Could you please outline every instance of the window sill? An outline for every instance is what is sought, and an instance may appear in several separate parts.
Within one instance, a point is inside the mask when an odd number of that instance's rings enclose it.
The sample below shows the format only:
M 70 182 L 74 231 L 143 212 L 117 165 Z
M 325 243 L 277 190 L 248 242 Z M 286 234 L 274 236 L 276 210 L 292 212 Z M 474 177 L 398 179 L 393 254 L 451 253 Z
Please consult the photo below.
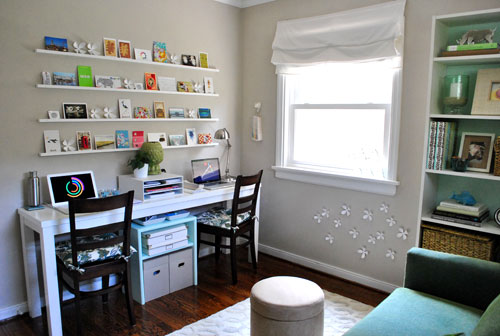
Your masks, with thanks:
M 393 196 L 396 194 L 396 189 L 400 181 L 374 179 L 355 176 L 344 175 L 308 170 L 304 169 L 278 166 L 272 166 L 273 170 L 275 170 L 275 176 L 278 178 L 313 184 L 365 192 L 384 195 Z

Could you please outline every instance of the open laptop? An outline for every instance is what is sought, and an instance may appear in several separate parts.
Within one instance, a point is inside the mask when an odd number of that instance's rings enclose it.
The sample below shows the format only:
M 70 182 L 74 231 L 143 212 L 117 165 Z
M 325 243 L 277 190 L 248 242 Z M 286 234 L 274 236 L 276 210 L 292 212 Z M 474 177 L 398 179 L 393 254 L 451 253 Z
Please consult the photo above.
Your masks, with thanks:
M 53 174 L 47 175 L 47 180 L 51 201 L 52 207 L 66 214 L 69 212 L 68 207 L 68 199 L 76 199 L 97 198 L 97 191 L 95 183 L 94 175 L 92 171 L 82 171 L 80 172 L 76 172 Z
M 209 190 L 227 187 L 234 185 L 234 182 L 225 182 L 221 180 L 220 167 L 218 158 L 210 158 L 208 159 L 202 159 L 192 160 L 191 162 L 193 174 L 193 182 L 196 184 L 202 184 L 204 188 Z

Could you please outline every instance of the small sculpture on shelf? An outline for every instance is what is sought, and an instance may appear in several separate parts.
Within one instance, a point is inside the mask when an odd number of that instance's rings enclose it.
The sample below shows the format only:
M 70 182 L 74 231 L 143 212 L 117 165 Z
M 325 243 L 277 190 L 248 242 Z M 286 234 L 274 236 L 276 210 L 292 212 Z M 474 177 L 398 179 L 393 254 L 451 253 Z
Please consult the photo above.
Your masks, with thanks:
M 474 30 L 467 31 L 466 33 L 462 35 L 461 39 L 457 40 L 457 44 L 461 45 L 468 44 L 466 45 L 474 44 L 482 42 L 487 43 L 493 43 L 493 37 L 496 30 L 496 26 L 494 29 Z
M 115 112 L 115 108 L 106 106 L 104 109 L 104 117 L 108 119 L 116 119 L 117 117 L 117 115 L 113 112 Z
M 457 156 L 453 156 L 451 159 L 451 167 L 453 171 L 462 172 L 466 171 L 469 161 L 468 159 L 461 159 L 461 158 Z
M 463 193 L 457 194 L 454 191 L 451 197 L 450 195 L 450 199 L 454 199 L 455 200 L 459 203 L 464 205 L 468 205 L 471 206 L 476 204 L 476 200 L 475 199 L 470 192 L 466 191 L 461 192 Z
M 73 44 L 74 51 L 75 53 L 84 54 L 86 53 L 86 50 L 84 49 L 86 45 L 86 43 L 84 42 L 79 42 L 75 41 Z
M 75 139 L 73 138 L 69 138 L 71 139 L 67 139 L 63 140 L 62 144 L 62 148 L 64 152 L 71 152 L 76 150 Z
M 97 51 L 97 47 L 95 43 L 88 42 L 90 43 L 87 44 L 88 52 L 89 54 L 94 55 L 99 55 L 101 54 Z
M 164 155 L 163 148 L 160 142 L 144 142 L 140 148 L 139 152 L 143 152 L 149 164 L 148 175 L 157 175 L 161 173 L 160 163 L 163 161 Z

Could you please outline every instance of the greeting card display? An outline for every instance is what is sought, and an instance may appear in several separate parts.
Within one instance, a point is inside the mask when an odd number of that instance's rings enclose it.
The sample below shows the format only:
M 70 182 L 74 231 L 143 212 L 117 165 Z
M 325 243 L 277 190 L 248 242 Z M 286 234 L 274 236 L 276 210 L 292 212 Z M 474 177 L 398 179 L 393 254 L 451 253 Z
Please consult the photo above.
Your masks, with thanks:
M 130 41 L 119 40 L 118 43 L 118 47 L 119 57 L 122 58 L 131 58 L 131 45 Z
M 45 133 L 44 134 L 45 152 L 48 153 L 60 152 L 61 151 L 60 138 L 59 131 L 57 130 L 47 130 L 43 132 Z
M 146 90 L 156 90 L 158 89 L 157 86 L 156 74 L 154 73 L 145 73 L 145 80 Z
M 116 144 L 117 148 L 130 148 L 129 135 L 128 130 L 117 130 L 116 133 Z
M 90 66 L 79 66 L 77 67 L 78 77 L 78 82 L 79 86 L 89 87 L 93 87 L 92 70 Z
M 210 133 L 202 133 L 198 134 L 198 143 L 201 144 L 208 144 L 212 143 L 212 137 Z
M 153 61 L 156 62 L 166 63 L 168 58 L 166 48 L 166 44 L 167 43 L 154 41 L 153 44 Z
M 139 61 L 150 62 L 152 61 L 152 55 L 150 50 L 134 48 L 135 59 Z
M 197 137 L 196 130 L 193 128 L 187 128 L 186 131 L 186 135 L 187 145 L 196 145 L 197 143 Z
M 96 150 L 113 149 L 115 148 L 115 139 L 113 135 L 95 135 L 94 137 L 94 141 Z
M 178 81 L 177 84 L 177 91 L 180 92 L 194 92 L 193 86 L 191 82 L 185 81 Z
M 199 55 L 199 57 L 200 67 L 204 68 L 208 68 L 208 54 L 204 52 L 200 52 Z
M 104 38 L 103 37 L 104 47 L 104 56 L 108 56 L 117 57 L 117 44 L 116 39 Z
M 167 138 L 166 133 L 162 132 L 158 133 L 148 133 L 148 142 L 158 142 L 161 144 L 162 148 L 166 148 L 168 146 L 167 142 Z
M 154 104 L 154 108 L 155 118 L 164 118 L 166 117 L 165 108 L 165 103 L 161 101 L 155 101 Z
M 135 107 L 134 110 L 134 118 L 139 119 L 145 119 L 154 118 L 153 113 L 150 108 L 146 107 Z
M 132 114 L 131 101 L 130 99 L 120 99 L 118 100 L 119 108 L 120 118 L 132 118 Z
M 53 73 L 54 84 L 56 85 L 75 86 L 76 86 L 76 78 L 74 73 L 56 72 Z
M 65 52 L 68 52 L 68 46 L 67 39 L 47 36 L 45 36 L 45 49 L 49 50 Z
M 140 148 L 144 142 L 144 131 L 133 131 L 132 134 L 132 144 L 133 148 Z
M 88 150 L 92 150 L 91 137 L 91 132 L 89 131 L 78 131 L 76 132 L 77 136 L 77 146 L 79 151 Z

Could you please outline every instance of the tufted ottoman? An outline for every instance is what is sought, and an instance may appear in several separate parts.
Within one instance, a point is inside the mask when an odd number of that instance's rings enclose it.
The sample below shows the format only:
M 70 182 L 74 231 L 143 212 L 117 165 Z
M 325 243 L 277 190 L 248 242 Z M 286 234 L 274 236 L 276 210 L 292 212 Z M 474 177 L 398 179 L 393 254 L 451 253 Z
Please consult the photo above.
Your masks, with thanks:
M 324 293 L 318 285 L 308 280 L 300 278 L 285 276 L 278 276 L 261 280 L 252 287 L 250 300 L 251 302 L 251 336 L 318 336 L 323 335 L 324 320 Z

